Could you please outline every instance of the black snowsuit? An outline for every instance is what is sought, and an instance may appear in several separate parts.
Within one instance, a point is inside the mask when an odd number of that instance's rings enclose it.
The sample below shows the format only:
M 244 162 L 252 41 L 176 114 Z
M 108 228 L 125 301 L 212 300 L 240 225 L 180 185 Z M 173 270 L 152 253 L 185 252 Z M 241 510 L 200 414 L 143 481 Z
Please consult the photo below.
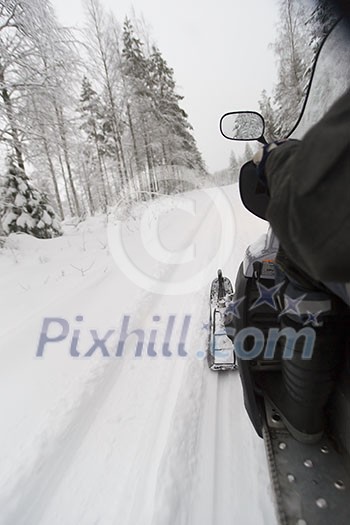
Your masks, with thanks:
M 266 215 L 281 244 L 276 261 L 285 274 L 285 295 L 294 300 L 300 298 L 299 305 L 300 310 L 305 305 L 316 336 L 311 360 L 303 360 L 301 349 L 298 345 L 291 360 L 282 360 L 282 380 L 275 384 L 266 384 L 266 391 L 278 408 L 294 437 L 304 442 L 316 442 L 322 434 L 324 409 L 336 379 L 345 335 L 347 308 L 333 293 L 341 297 L 345 303 L 350 304 L 350 222 L 350 90 L 337 101 L 320 121 L 305 136 L 301 141 L 287 141 L 270 152 L 266 160 L 264 173 L 267 179 L 270 197 Z M 280 313 L 282 326 L 301 330 L 310 321 L 288 309 Z
M 288 258 L 315 281 L 335 281 L 345 283 L 350 281 L 350 90 L 331 107 L 326 114 L 305 136 L 301 141 L 288 141 L 272 151 L 267 158 L 265 169 L 270 195 L 270 201 L 267 212 L 267 218 L 280 241 Z

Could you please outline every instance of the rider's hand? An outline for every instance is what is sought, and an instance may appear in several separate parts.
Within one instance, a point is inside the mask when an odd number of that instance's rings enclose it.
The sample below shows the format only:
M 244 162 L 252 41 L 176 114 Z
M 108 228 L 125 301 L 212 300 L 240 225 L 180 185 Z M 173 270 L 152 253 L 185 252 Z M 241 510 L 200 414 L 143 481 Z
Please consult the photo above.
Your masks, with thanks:
M 288 139 L 281 139 L 283 140 L 276 141 L 265 145 L 253 156 L 252 161 L 256 166 L 257 174 L 260 186 L 260 188 L 267 192 L 268 195 L 269 193 L 268 183 L 265 171 L 266 162 L 270 154 L 273 150 L 286 143 L 291 141 Z
M 276 141 L 269 144 L 267 144 L 258 150 L 253 157 L 252 160 L 258 167 L 259 165 L 263 159 L 266 159 L 269 154 L 272 150 L 276 148 L 280 145 L 286 142 L 289 139 L 283 139 L 285 140 Z
M 274 142 L 270 142 L 270 144 L 266 144 L 256 152 L 252 160 L 256 166 L 260 166 L 258 165 L 263 161 L 264 165 L 267 158 L 271 152 L 272 151 L 282 144 L 284 144 L 290 140 L 287 139 L 283 139 L 281 140 L 277 140 Z

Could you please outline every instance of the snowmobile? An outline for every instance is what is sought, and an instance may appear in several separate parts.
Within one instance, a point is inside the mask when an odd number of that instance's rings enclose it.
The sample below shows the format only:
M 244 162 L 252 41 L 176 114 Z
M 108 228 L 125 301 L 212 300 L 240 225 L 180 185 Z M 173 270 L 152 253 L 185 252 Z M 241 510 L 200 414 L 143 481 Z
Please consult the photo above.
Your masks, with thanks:
M 279 243 L 271 228 L 268 232 L 248 248 L 237 275 L 234 290 L 228 278 L 223 278 L 221 270 L 211 286 L 211 308 L 208 364 L 213 370 L 234 369 L 238 367 L 243 390 L 245 408 L 258 435 L 264 439 L 275 497 L 276 508 L 280 523 L 284 525 L 330 525 L 344 525 L 350 523 L 350 347 L 348 340 L 341 373 L 327 407 L 327 427 L 323 438 L 317 444 L 305 444 L 294 439 L 286 427 L 280 414 L 271 403 L 264 390 L 265 379 L 281 372 L 282 350 L 277 345 L 273 354 L 267 356 L 264 350 L 251 357 L 247 357 L 237 350 L 237 335 L 252 326 L 263 338 L 265 345 L 272 328 L 279 328 L 279 309 L 271 307 L 268 300 L 261 300 L 263 290 L 270 299 L 274 295 L 269 293 L 276 285 L 276 267 L 274 263 Z M 336 99 L 350 87 L 350 46 L 348 29 L 344 21 L 339 20 L 322 44 L 316 57 L 306 98 L 299 119 L 287 138 L 301 139 L 307 130 L 318 121 Z M 258 112 L 228 112 L 221 118 L 220 125 L 221 133 L 227 138 L 234 140 L 256 140 L 263 144 L 267 143 L 264 137 L 265 121 Z M 242 169 L 239 183 L 242 200 L 247 209 L 264 220 L 269 198 L 265 191 L 257 191 L 257 176 L 248 176 L 256 167 L 247 162 L 246 169 Z M 253 338 L 246 337 L 245 351 L 247 355 L 254 350 Z M 233 304 L 233 317 L 227 322 L 225 316 L 228 304 Z M 223 351 L 233 355 L 220 367 Z

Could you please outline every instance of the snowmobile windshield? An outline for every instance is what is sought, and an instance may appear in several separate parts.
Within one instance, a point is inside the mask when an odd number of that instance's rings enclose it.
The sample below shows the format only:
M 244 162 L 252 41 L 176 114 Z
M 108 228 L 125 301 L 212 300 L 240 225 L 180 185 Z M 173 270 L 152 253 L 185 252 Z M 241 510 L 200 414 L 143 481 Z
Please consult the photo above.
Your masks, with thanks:
M 310 128 L 319 121 L 332 105 L 350 86 L 350 40 L 349 27 L 344 20 L 340 20 L 336 25 L 324 41 L 320 48 L 316 58 L 307 93 L 299 119 L 287 136 L 291 138 L 301 139 Z

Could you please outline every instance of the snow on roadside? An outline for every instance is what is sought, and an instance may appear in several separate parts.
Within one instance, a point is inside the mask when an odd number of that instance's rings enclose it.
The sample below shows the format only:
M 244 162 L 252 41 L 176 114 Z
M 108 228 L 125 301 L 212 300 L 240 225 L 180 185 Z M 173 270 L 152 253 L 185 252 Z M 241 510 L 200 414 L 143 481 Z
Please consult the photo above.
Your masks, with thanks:
M 262 442 L 254 434 L 243 409 L 238 375 L 219 383 L 219 376 L 209 372 L 202 358 L 207 334 L 202 324 L 206 322 L 209 279 L 213 268 L 221 265 L 224 250 L 219 238 L 226 226 L 222 224 L 221 201 L 225 198 L 231 208 L 227 220 L 232 232 L 231 250 L 223 269 L 233 279 L 246 246 L 267 227 L 242 209 L 237 195 L 229 187 L 219 192 L 214 189 L 163 199 L 137 208 L 132 218 L 121 223 L 122 243 L 115 240 L 103 217 L 90 219 L 78 225 L 65 225 L 64 237 L 43 241 L 23 235 L 10 237 L 0 255 L 0 276 L 1 298 L 0 401 L 3 424 L 0 439 L 0 486 L 1 524 L 71 524 L 120 523 L 124 525 L 222 523 L 233 512 L 252 525 L 256 516 L 264 516 L 260 523 L 274 523 Z M 229 469 L 212 448 L 216 441 L 215 424 L 223 428 L 226 438 L 220 442 L 229 463 L 239 464 L 239 443 L 247 448 L 248 471 L 241 489 L 241 500 L 255 475 L 254 494 L 245 494 L 256 504 L 256 513 L 245 512 L 230 492 L 237 486 L 235 469 Z M 121 263 L 121 251 L 134 264 L 138 275 L 143 272 L 149 277 L 146 289 L 139 286 Z M 45 345 L 41 359 L 36 356 L 44 318 L 52 320 L 47 334 L 52 338 L 61 336 L 62 340 Z M 223 507 L 207 498 L 220 478 L 229 480 Z M 129 319 L 125 332 L 138 331 L 127 338 L 121 357 L 115 356 L 126 315 Z M 103 348 L 97 347 L 90 358 L 85 356 L 94 343 L 91 330 L 97 338 L 107 337 Z M 233 425 L 231 395 L 236 398 L 239 416 Z M 142 356 L 135 357 L 137 340 L 142 341 Z M 181 338 L 187 317 L 189 322 L 187 335 Z M 209 467 L 217 458 L 219 467 L 214 471 Z M 210 404 L 219 394 L 223 402 Z M 166 335 L 172 320 L 173 326 L 171 337 Z M 68 333 L 63 337 L 63 325 Z

